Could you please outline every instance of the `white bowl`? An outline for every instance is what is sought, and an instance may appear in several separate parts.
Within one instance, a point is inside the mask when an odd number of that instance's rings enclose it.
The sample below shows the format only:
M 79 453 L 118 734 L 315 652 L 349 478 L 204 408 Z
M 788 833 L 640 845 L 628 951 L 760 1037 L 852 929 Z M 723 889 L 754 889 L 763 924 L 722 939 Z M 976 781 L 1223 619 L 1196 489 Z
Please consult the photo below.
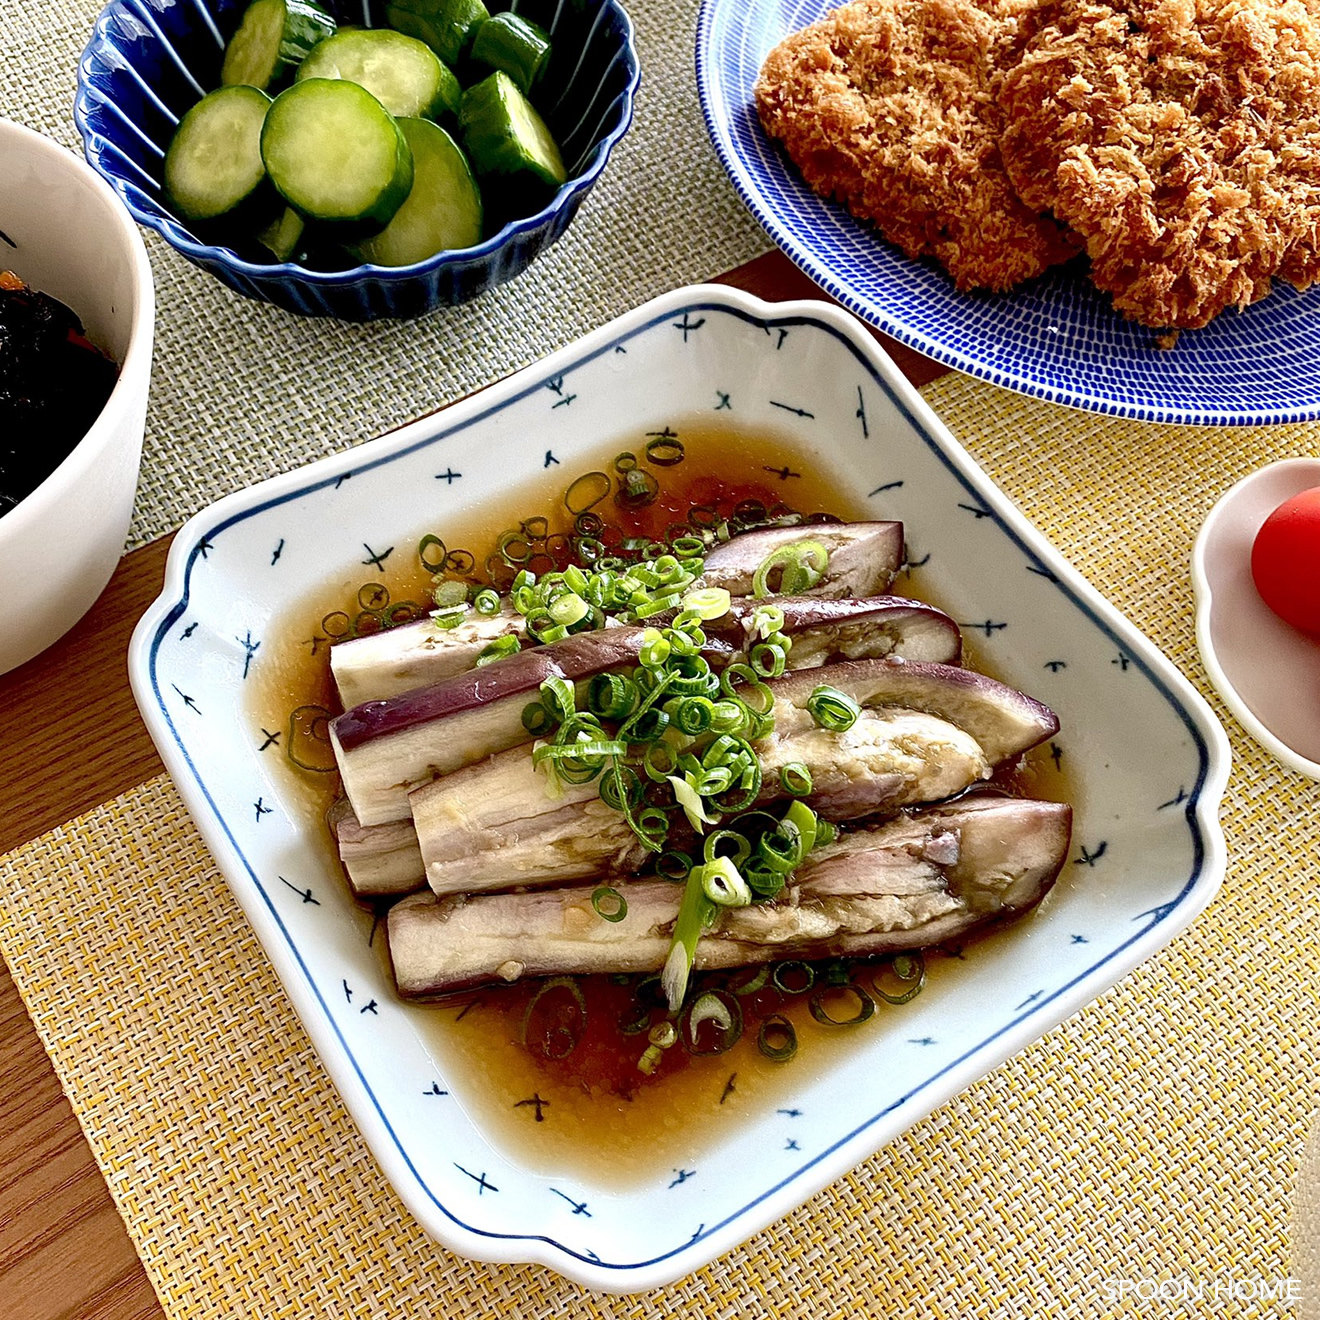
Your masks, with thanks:
M 1184 677 L 1058 555 L 981 472 L 855 318 L 822 302 L 767 304 L 728 288 L 696 286 L 661 297 L 468 400 L 357 448 L 225 498 L 187 523 L 172 545 L 163 593 L 144 615 L 130 646 L 129 671 L 145 721 L 194 818 L 284 984 L 326 1067 L 393 1185 L 426 1229 L 452 1250 L 487 1261 L 538 1261 L 591 1288 L 623 1292 L 659 1286 L 708 1262 L 796 1205 L 1082 1006 L 1168 942 L 1210 901 L 1225 871 L 1217 809 L 1230 763 L 1224 731 Z M 1052 705 L 1063 722 L 1053 746 L 1070 778 L 1075 827 L 1071 856 L 1047 902 L 1003 940 L 980 948 L 894 1014 L 878 1014 L 849 1052 L 797 1060 L 773 1106 L 737 1108 L 714 1135 L 623 1187 L 587 1167 L 534 1167 L 507 1141 L 488 1088 L 474 1081 L 427 1028 L 434 1009 L 401 1003 L 368 940 L 372 920 L 354 906 L 297 789 L 274 762 L 248 697 L 279 664 L 278 636 L 335 581 L 364 582 L 363 555 L 417 544 L 417 534 L 490 508 L 530 508 L 529 483 L 558 492 L 609 444 L 632 450 L 671 423 L 680 428 L 726 408 L 753 434 L 772 433 L 875 517 L 904 519 L 915 579 L 965 627 L 994 673 Z
M 154 323 L 154 296 L 151 272 L 144 245 L 132 218 L 104 181 L 80 159 L 50 139 L 20 125 L 0 119 L 0 267 L 14 270 L 28 285 L 65 303 L 82 321 L 89 339 L 121 365 L 117 384 L 96 422 L 60 466 L 34 491 L 0 519 L 0 579 L 27 584 L 24 610 L 12 613 L 0 635 L 0 674 L 17 667 L 53 643 L 86 613 L 108 581 L 122 553 L 135 495 L 148 394 Z

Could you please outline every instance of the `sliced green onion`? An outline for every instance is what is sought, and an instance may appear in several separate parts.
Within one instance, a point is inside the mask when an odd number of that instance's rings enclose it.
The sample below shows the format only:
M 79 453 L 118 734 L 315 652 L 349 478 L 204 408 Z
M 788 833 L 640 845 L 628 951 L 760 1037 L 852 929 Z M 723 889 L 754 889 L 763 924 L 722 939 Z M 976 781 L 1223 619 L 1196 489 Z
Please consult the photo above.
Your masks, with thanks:
M 813 780 L 810 769 L 802 762 L 790 762 L 781 767 L 779 777 L 781 788 L 790 795 L 796 797 L 805 797 L 813 791 Z
M 655 706 L 648 707 L 644 706 L 619 729 L 619 736 L 623 741 L 631 743 L 652 743 L 658 741 L 664 734 L 670 723 L 670 718 L 667 712 Z
M 785 1062 L 793 1058 L 797 1051 L 797 1035 L 792 1023 L 781 1014 L 772 1014 L 763 1019 L 758 1030 L 757 1043 L 759 1051 L 766 1057 L 775 1062 Z
M 501 609 L 501 602 L 498 593 L 488 587 L 476 592 L 473 602 L 476 612 L 484 616 L 492 616 L 498 614 Z
M 633 809 L 640 804 L 644 792 L 643 787 L 634 771 L 616 761 L 609 771 L 602 779 L 599 790 L 600 797 L 609 808 L 630 817 Z
M 780 828 L 796 830 L 801 837 L 803 855 L 812 851 L 816 844 L 819 825 L 819 818 L 813 810 L 801 801 L 792 801 L 784 815 Z
M 741 833 L 731 829 L 720 829 L 707 836 L 703 845 L 703 855 L 706 862 L 710 862 L 721 856 L 727 857 L 736 866 L 740 867 L 749 856 L 752 850 L 750 841 Z
M 602 719 L 623 720 L 634 711 L 641 699 L 637 684 L 625 675 L 609 673 L 595 675 L 588 685 L 587 708 Z
M 660 669 L 669 658 L 671 650 L 671 642 L 655 629 L 648 629 L 644 632 L 638 658 L 643 666 L 650 669 Z
M 784 625 L 785 617 L 781 607 L 761 604 L 754 607 L 751 623 L 752 632 L 764 641 L 775 633 L 781 631 Z
M 486 645 L 478 655 L 475 664 L 478 668 L 516 653 L 521 649 L 517 636 L 507 635 L 496 639 Z
M 826 547 L 817 540 L 805 540 L 793 544 L 780 547 L 767 555 L 753 575 L 752 595 L 761 600 L 772 594 L 796 595 L 809 590 L 820 582 L 828 567 L 829 556 Z M 781 570 L 777 588 L 771 588 L 769 581 L 771 573 L 777 569 Z
M 743 1029 L 741 1005 L 726 991 L 706 991 L 697 997 L 681 1019 L 679 1037 L 689 1053 L 698 1057 L 726 1053 L 740 1039 Z M 707 1022 L 713 1022 L 719 1030 L 712 1046 L 701 1048 L 698 1043 L 700 1029 Z
M 761 865 L 757 859 L 752 858 L 742 867 L 743 874 L 758 903 L 774 899 L 786 885 L 786 875 L 773 871 Z
M 834 842 L 838 834 L 836 826 L 830 821 L 817 817 L 817 831 L 814 847 L 823 848 Z
M 732 994 L 741 997 L 755 994 L 766 986 L 769 978 L 769 965 L 763 963 L 752 971 L 751 975 L 741 982 L 730 982 L 727 987 Z
M 660 433 L 646 443 L 645 451 L 647 460 L 657 466 L 667 467 L 676 465 L 683 460 L 685 451 L 683 445 L 676 435 Z
M 909 1002 L 919 994 L 925 983 L 925 967 L 923 955 L 918 952 L 913 954 L 902 954 L 895 956 L 889 964 L 874 971 L 870 977 L 871 989 L 881 999 L 890 1005 L 900 1005 Z M 886 971 L 906 987 L 895 994 L 885 989 L 880 979 Z
M 749 906 L 752 900 L 751 891 L 734 862 L 728 856 L 717 856 L 702 867 L 702 886 L 705 896 L 714 904 L 722 908 Z
M 731 605 L 731 594 L 727 589 L 715 587 L 692 591 L 683 597 L 682 604 L 684 610 L 693 612 L 703 621 L 719 619 L 728 613 Z
M 815 980 L 815 973 L 810 964 L 799 960 L 790 960 L 776 964 L 772 969 L 771 978 L 776 989 L 787 995 L 795 995 L 804 993 L 812 988 Z
M 549 613 L 556 623 L 566 626 L 570 626 L 580 621 L 590 613 L 590 605 L 574 592 L 567 592 L 554 600 L 549 606 Z
M 439 583 L 432 593 L 432 598 L 436 606 L 441 609 L 465 605 L 468 595 L 468 589 L 465 583 L 449 579 Z
M 873 998 L 852 981 L 838 986 L 830 986 L 817 991 L 810 997 L 809 1006 L 812 1017 L 823 1025 L 832 1026 L 850 1026 L 862 1024 L 873 1016 L 876 1006 Z M 827 1002 L 831 997 L 836 998 L 841 994 L 851 994 L 857 1001 L 857 1011 L 852 1017 L 837 1018 L 828 1013 Z
M 703 867 L 693 867 L 689 874 L 672 935 L 669 953 L 661 975 L 661 986 L 671 1012 L 678 1012 L 683 1004 L 699 938 L 716 913 L 715 905 L 706 897 L 702 884 Z
M 831 732 L 841 733 L 851 728 L 860 715 L 860 706 L 852 697 L 836 688 L 822 684 L 814 688 L 806 703 L 806 708 L 817 725 Z
M 546 1060 L 561 1060 L 566 1058 L 578 1047 L 585 1029 L 588 1013 L 585 997 L 581 989 L 571 977 L 555 977 L 545 982 L 527 1006 L 522 1021 L 521 1039 L 525 1047 L 532 1053 Z M 541 1009 L 543 1001 L 561 992 L 568 996 L 567 1001 L 554 1010 L 548 1005 Z M 543 1021 L 536 1022 L 538 1007 L 543 1015 Z
M 554 727 L 554 720 L 541 701 L 536 701 L 525 706 L 521 718 L 524 729 L 531 735 L 538 738 L 549 732 Z
M 565 722 L 576 713 L 576 699 L 574 685 L 562 676 L 554 675 L 540 683 L 541 701 L 555 722 Z
M 600 886 L 592 893 L 591 900 L 593 908 L 600 917 L 612 923 L 620 922 L 626 917 L 628 909 L 627 901 L 619 891 L 609 886 Z
M 421 539 L 418 549 L 419 560 L 424 568 L 433 573 L 439 572 L 443 567 L 447 554 L 447 547 L 441 539 L 431 534 L 427 534 Z
M 673 790 L 675 799 L 683 810 L 693 829 L 701 834 L 703 825 L 713 825 L 718 823 L 720 817 L 707 814 L 705 802 L 684 776 L 671 775 L 666 778 Z
M 709 730 L 713 721 L 714 705 L 707 697 L 694 696 L 680 699 L 673 719 L 677 726 L 684 734 L 691 736 L 699 735 Z
M 759 643 L 752 648 L 749 658 L 751 667 L 758 677 L 764 679 L 771 679 L 781 677 L 787 668 L 786 652 L 780 647 L 769 643 Z
M 643 759 L 643 768 L 647 776 L 656 783 L 664 782 L 677 772 L 679 766 L 678 753 L 672 744 L 664 740 L 658 740 L 648 744 Z
M 684 881 L 693 865 L 692 859 L 685 853 L 673 850 L 662 853 L 655 863 L 655 873 L 668 881 Z
M 440 630 L 445 631 L 454 629 L 461 625 L 469 608 L 465 605 L 448 609 L 432 611 L 430 616 L 433 626 Z

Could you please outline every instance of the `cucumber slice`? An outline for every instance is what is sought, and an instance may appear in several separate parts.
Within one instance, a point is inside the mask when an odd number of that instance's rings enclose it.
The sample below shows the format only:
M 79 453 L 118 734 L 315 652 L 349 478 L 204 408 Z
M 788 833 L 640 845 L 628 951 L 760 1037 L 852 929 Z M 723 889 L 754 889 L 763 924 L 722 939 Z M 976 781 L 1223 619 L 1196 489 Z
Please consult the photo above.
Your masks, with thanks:
M 317 43 L 332 35 L 336 28 L 335 20 L 311 0 L 253 0 L 245 12 L 239 28 L 226 48 L 221 76 L 221 86 L 247 85 L 265 91 L 291 66 L 299 64 Z
M 499 71 L 465 91 L 460 108 L 459 119 L 465 147 L 478 174 L 514 175 L 528 174 L 556 188 L 566 181 L 567 174 L 554 139 L 539 114 L 506 73 Z
M 550 38 L 539 26 L 511 12 L 502 12 L 483 22 L 477 29 L 472 41 L 471 59 L 508 74 L 523 93 L 529 94 L 544 72 L 550 56 Z
M 256 192 L 266 176 L 260 146 L 263 123 L 272 103 L 265 93 L 250 86 L 223 87 L 207 95 L 184 115 L 171 141 L 164 162 L 164 186 L 173 208 L 190 220 L 211 219 L 231 212 Z
M 270 178 L 285 201 L 306 217 L 330 223 L 379 228 L 387 224 L 409 194 L 413 175 L 412 155 L 396 121 L 374 96 L 355 83 L 345 80 L 307 79 L 282 92 L 270 106 L 261 135 L 261 155 Z
M 465 52 L 478 25 L 489 16 L 483 0 L 388 0 L 386 7 L 386 20 L 394 29 L 423 41 L 449 66 L 453 67 Z
M 290 259 L 297 250 L 301 242 L 305 227 L 303 217 L 292 208 L 286 206 L 281 215 L 257 235 L 258 240 L 277 260 L 282 262 Z
M 462 93 L 456 77 L 423 41 L 387 29 L 340 32 L 319 44 L 298 68 L 295 77 L 298 82 L 311 78 L 346 79 L 368 89 L 395 117 L 428 117 L 445 112 L 456 113 Z
M 433 123 L 419 118 L 404 118 L 397 121 L 413 153 L 414 181 L 409 196 L 383 232 L 358 244 L 357 251 L 362 260 L 384 266 L 407 266 L 443 251 L 474 246 L 482 236 L 482 200 L 465 156 L 449 134 Z

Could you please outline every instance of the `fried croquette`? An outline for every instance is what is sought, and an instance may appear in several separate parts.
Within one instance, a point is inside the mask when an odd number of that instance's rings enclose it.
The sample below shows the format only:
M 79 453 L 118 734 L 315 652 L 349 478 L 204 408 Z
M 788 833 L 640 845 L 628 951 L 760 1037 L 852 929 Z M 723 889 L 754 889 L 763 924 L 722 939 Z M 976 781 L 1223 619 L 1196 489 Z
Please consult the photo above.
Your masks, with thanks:
M 1095 285 L 1111 294 L 1117 310 L 1151 327 L 1200 327 L 1227 307 L 1243 308 L 1268 294 L 1276 273 L 1303 288 L 1320 277 L 1320 29 L 1301 0 L 1050 0 L 1037 11 L 1035 31 L 998 89 L 1007 124 L 1001 148 L 1010 179 L 1027 207 L 1050 211 L 1084 237 Z
M 754 91 L 765 131 L 780 141 L 812 190 L 837 200 L 913 258 L 933 254 L 961 288 L 1007 289 L 1074 255 L 1079 243 L 1051 218 L 1026 207 L 1013 190 L 999 155 L 1002 117 L 994 94 L 999 69 L 1010 62 L 1030 0 L 854 0 L 779 44 L 766 59 Z

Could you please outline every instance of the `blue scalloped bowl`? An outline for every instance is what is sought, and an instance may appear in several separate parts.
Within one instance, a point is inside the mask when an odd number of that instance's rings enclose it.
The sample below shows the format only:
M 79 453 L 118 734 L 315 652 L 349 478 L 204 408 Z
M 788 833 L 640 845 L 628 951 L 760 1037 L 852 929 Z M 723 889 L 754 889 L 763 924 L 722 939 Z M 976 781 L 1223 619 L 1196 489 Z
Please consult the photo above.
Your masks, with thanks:
M 814 195 L 760 126 L 751 89 L 766 55 L 784 37 L 820 17 L 837 0 L 703 0 L 696 39 L 697 86 L 710 134 L 722 162 L 746 205 L 790 258 L 846 307 L 903 343 L 964 372 L 1035 397 L 1117 416 L 1160 422 L 1235 425 L 1292 422 L 1320 417 L 1320 286 L 1301 294 L 1279 281 L 1271 295 L 1242 313 L 1226 312 L 1202 330 L 1184 331 L 1170 351 L 1156 346 L 1156 332 L 1124 319 L 1088 279 L 1084 262 L 1068 262 L 1004 295 L 958 291 L 946 273 L 932 262 L 913 261 L 843 209 Z
M 248 0 L 112 0 L 101 13 L 79 65 L 75 116 L 89 163 L 106 179 L 139 223 L 157 231 L 178 251 L 240 293 L 299 314 L 360 321 L 418 316 L 445 305 L 458 305 L 514 277 L 565 231 L 630 122 L 639 69 L 630 21 L 617 0 L 524 0 L 508 5 L 548 29 L 557 55 L 536 98 L 562 150 L 571 178 L 540 212 L 511 222 L 476 247 L 445 252 L 411 266 L 390 268 L 366 264 L 340 270 L 315 270 L 289 263 L 260 263 L 229 247 L 203 243 L 163 202 L 161 183 L 164 151 L 182 114 L 218 82 L 224 43 L 238 25 Z M 340 21 L 371 25 L 384 7 L 375 0 L 330 0 L 325 5 Z

